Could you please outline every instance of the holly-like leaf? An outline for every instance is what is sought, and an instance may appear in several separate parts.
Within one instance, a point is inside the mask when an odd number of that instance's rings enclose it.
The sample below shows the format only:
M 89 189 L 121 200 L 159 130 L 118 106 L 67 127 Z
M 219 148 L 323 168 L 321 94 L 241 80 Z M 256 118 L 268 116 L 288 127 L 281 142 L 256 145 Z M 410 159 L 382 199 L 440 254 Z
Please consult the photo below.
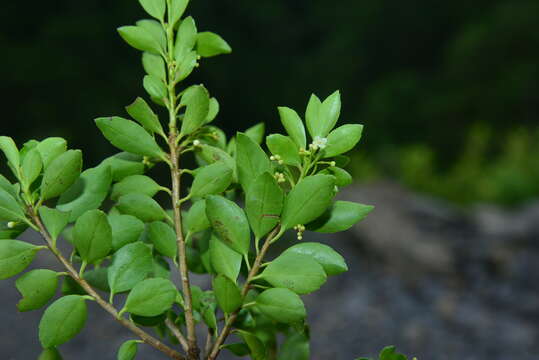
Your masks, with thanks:
M 363 129 L 363 125 L 357 124 L 347 124 L 340 127 L 334 130 L 328 135 L 327 140 L 327 145 L 324 151 L 324 157 L 327 158 L 332 157 L 348 152 L 354 148 L 361 138 L 362 133 Z
M 116 207 L 124 214 L 132 215 L 145 222 L 160 221 L 166 219 L 166 213 L 156 201 L 147 195 L 135 193 L 131 193 L 123 196 L 120 198 Z
M 54 271 L 43 269 L 37 269 L 26 273 L 16 280 L 16 287 L 23 297 L 17 305 L 19 311 L 24 312 L 38 309 L 45 305 L 55 294 L 58 284 L 58 274 Z
M 58 156 L 50 163 L 49 167 L 45 170 L 41 186 L 41 197 L 43 201 L 60 195 L 66 191 L 80 176 L 82 165 L 82 154 L 80 150 L 68 150 L 68 151 Z
M 112 230 L 107 218 L 106 214 L 99 210 L 90 210 L 80 217 L 75 224 L 73 235 L 74 237 L 74 244 L 82 260 L 88 263 L 93 263 L 106 257 L 112 248 Z
M 292 253 L 306 255 L 311 257 L 321 265 L 328 276 L 335 275 L 345 272 L 349 270 L 343 257 L 329 246 L 324 244 L 312 242 L 306 242 L 304 243 L 297 244 L 287 249 L 284 253 Z
M 138 342 L 135 340 L 131 340 L 124 342 L 118 351 L 117 358 L 119 360 L 134 360 L 136 357 L 138 350 Z
M 279 107 L 278 109 L 281 121 L 285 129 L 291 138 L 296 144 L 300 148 L 306 149 L 306 141 L 305 128 L 300 117 L 297 112 L 292 109 L 285 107 Z
M 266 154 L 259 145 L 246 135 L 242 133 L 238 133 L 236 137 L 236 161 L 238 178 L 245 192 L 247 192 L 250 185 L 257 177 L 265 172 L 271 172 L 271 164 Z
M 145 195 L 152 197 L 160 191 L 165 189 L 158 184 L 151 178 L 147 176 L 143 175 L 133 175 L 128 177 L 127 177 L 118 183 L 114 185 L 112 190 L 111 197 L 112 200 L 116 200 L 125 195 L 133 193 L 137 193 Z
M 333 206 L 326 210 L 321 216 L 311 223 L 307 224 L 307 228 L 310 230 L 323 233 L 334 233 L 347 230 L 355 224 L 365 218 L 374 208 L 373 206 L 345 201 L 336 201 Z
M 70 216 L 71 216 L 70 212 L 64 212 L 56 209 L 52 209 L 45 206 L 40 206 L 39 211 L 40 217 L 53 240 L 56 240 L 61 233 L 65 228 L 69 222 Z
M 133 314 L 149 317 L 159 315 L 170 309 L 176 298 L 177 290 L 170 280 L 159 278 L 145 280 L 137 284 L 130 292 L 125 305 L 125 310 Z
M 286 288 L 273 288 L 263 291 L 256 299 L 257 308 L 265 315 L 275 321 L 283 323 L 293 323 L 302 321 L 306 316 L 306 311 L 302 300 L 297 294 Z
M 128 244 L 136 242 L 142 234 L 145 228 L 144 223 L 135 217 L 130 215 L 112 214 L 108 216 L 108 220 L 111 226 L 112 232 L 112 249 L 115 251 Z
M 222 274 L 235 281 L 239 274 L 243 257 L 237 252 L 233 250 L 216 237 L 212 236 L 210 240 L 209 249 L 211 265 L 214 271 L 218 274 Z
M 186 90 L 181 99 L 180 106 L 186 106 L 186 110 L 181 127 L 181 133 L 187 136 L 199 128 L 205 123 L 209 110 L 209 95 L 207 90 L 201 85 L 195 85 L 197 86 L 192 86 Z
M 237 252 L 244 255 L 249 252 L 250 242 L 250 233 L 249 224 L 243 210 L 235 203 L 221 196 L 215 195 L 209 195 L 206 200 L 206 213 L 209 220 L 220 239 Z
M 232 52 L 230 45 L 219 35 L 211 32 L 202 32 L 197 34 L 197 52 L 200 56 L 205 57 L 211 57 L 223 54 L 228 54 Z
M 233 281 L 225 275 L 221 274 L 213 279 L 212 286 L 218 303 L 220 308 L 226 313 L 230 314 L 237 310 L 242 304 L 242 298 L 240 290 L 234 281 Z
M 265 235 L 275 227 L 279 221 L 281 212 L 283 208 L 284 194 L 281 188 L 277 183 L 274 177 L 270 174 L 266 172 L 257 177 L 252 184 L 246 194 L 246 203 L 245 210 L 255 236 L 259 239 Z
M 148 231 L 148 236 L 158 252 L 170 258 L 175 259 L 177 252 L 177 247 L 176 234 L 172 227 L 160 221 L 156 221 L 149 224 Z
M 146 278 L 149 273 L 153 270 L 153 261 L 150 248 L 142 242 L 136 242 L 131 244 L 126 245 L 117 251 L 114 255 L 112 263 L 108 271 L 108 280 L 111 291 L 114 294 L 132 289 L 138 283 Z
M 65 343 L 73 338 L 81 331 L 85 324 L 87 319 L 87 306 L 84 298 L 77 295 L 70 295 L 61 298 L 56 301 L 50 306 L 45 311 L 39 325 L 39 338 L 41 343 L 44 348 L 54 347 Z
M 128 114 L 146 129 L 153 133 L 164 134 L 163 129 L 161 125 L 157 116 L 146 102 L 145 100 L 139 97 L 130 105 L 126 107 Z M 157 57 L 147 53 L 147 57 Z
M 228 165 L 223 162 L 217 162 L 201 168 L 197 172 L 192 185 L 190 193 L 191 197 L 201 197 L 212 194 L 219 194 L 225 191 L 231 183 L 233 171 Z
M 0 280 L 6 279 L 15 275 L 23 271 L 33 260 L 36 254 L 41 248 L 28 243 L 17 240 L 2 240 L 0 243 Z

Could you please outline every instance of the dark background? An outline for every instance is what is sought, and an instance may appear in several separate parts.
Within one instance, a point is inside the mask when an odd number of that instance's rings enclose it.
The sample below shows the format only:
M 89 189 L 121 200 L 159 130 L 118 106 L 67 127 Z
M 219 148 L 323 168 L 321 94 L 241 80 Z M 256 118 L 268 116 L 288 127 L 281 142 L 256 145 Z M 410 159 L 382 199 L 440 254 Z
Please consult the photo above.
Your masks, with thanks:
M 222 105 L 216 124 L 223 127 L 229 135 L 263 121 L 270 132 L 281 130 L 275 106 L 290 106 L 302 115 L 311 92 L 323 97 L 340 88 L 343 100 L 341 123 L 358 122 L 366 126 L 360 149 L 353 154 L 350 169 L 365 189 L 375 188 L 372 202 L 389 209 L 393 202 L 401 204 L 401 197 L 387 198 L 384 194 L 391 191 L 406 192 L 406 200 L 418 193 L 429 201 L 427 214 L 438 214 L 441 209 L 451 208 L 443 228 L 424 223 L 404 210 L 406 220 L 439 236 L 439 230 L 470 232 L 441 240 L 457 259 L 450 272 L 461 271 L 462 252 L 483 254 L 464 258 L 481 269 L 447 279 L 465 293 L 482 280 L 498 284 L 507 267 L 499 265 L 499 249 L 490 250 L 498 240 L 519 254 L 537 250 L 537 233 L 532 230 L 539 217 L 535 210 L 539 187 L 539 4 L 537 0 L 374 1 L 268 0 L 193 0 L 187 12 L 195 17 L 199 31 L 212 30 L 223 36 L 233 48 L 233 54 L 204 60 L 189 82 L 205 84 Z M 20 146 L 26 139 L 59 136 L 68 139 L 71 147 L 83 149 L 87 168 L 97 163 L 115 151 L 99 134 L 92 120 L 98 116 L 125 115 L 123 107 L 144 94 L 139 53 L 124 43 L 114 30 L 146 16 L 134 0 L 52 1 L 3 2 L 0 8 L 0 133 L 12 136 Z M 448 347 L 444 353 L 448 359 L 497 359 L 497 348 L 474 355 L 474 345 L 489 345 L 486 337 L 466 347 Z M 446 359 L 429 348 L 398 336 L 398 325 L 384 341 L 398 342 L 421 359 Z M 514 263 L 525 267 L 504 280 L 512 286 L 517 282 L 525 287 L 538 281 L 538 275 L 524 264 L 535 262 L 517 257 Z M 360 242 L 357 256 L 369 256 L 383 269 L 404 269 L 377 253 Z M 517 311 L 514 305 L 508 305 L 509 313 L 517 312 L 526 321 L 539 321 L 537 309 Z M 516 228 L 515 232 L 493 235 L 489 226 L 499 229 Z M 518 295 L 537 300 L 537 288 Z M 398 309 L 397 314 L 421 310 L 421 300 L 414 308 Z M 483 304 L 480 300 L 472 314 L 498 304 Z M 377 342 L 358 349 L 373 354 Z M 531 344 L 537 346 L 537 332 L 534 328 Z M 398 224 L 379 224 L 394 228 L 399 237 Z M 433 269 L 433 285 L 441 279 Z M 440 334 L 456 341 L 456 333 Z M 527 353 L 507 357 L 525 359 Z M 383 236 L 373 232 L 373 240 Z M 478 296 L 486 295 L 481 286 Z M 392 300 L 399 305 L 399 295 Z

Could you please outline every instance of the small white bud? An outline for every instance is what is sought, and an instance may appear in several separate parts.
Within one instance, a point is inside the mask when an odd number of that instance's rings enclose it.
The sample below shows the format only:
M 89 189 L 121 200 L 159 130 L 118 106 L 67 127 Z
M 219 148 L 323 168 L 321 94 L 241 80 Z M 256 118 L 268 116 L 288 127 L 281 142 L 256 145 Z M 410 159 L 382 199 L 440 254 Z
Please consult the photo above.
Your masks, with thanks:
M 16 225 L 16 223 L 12 221 L 11 221 L 7 223 L 7 227 L 10 229 L 14 228 Z
M 197 139 L 193 141 L 193 146 L 197 147 L 195 146 L 200 146 L 201 142 Z

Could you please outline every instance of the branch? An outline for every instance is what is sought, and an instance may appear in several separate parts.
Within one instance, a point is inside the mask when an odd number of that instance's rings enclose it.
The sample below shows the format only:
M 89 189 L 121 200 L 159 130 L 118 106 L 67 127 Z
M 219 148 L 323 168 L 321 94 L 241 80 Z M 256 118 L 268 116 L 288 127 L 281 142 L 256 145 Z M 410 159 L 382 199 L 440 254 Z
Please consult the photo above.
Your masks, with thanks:
M 167 318 L 165 321 L 165 323 L 167 327 L 177 339 L 178 340 L 185 351 L 188 351 L 188 343 L 186 339 L 179 329 L 174 323 L 173 321 Z

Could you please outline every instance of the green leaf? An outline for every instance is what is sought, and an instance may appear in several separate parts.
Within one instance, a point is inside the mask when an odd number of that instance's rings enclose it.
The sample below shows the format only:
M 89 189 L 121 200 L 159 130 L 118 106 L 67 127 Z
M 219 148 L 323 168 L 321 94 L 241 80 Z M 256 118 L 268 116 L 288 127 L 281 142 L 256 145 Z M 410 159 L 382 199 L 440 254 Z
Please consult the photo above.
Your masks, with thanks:
M 177 247 L 176 234 L 172 227 L 160 221 L 156 221 L 151 223 L 148 228 L 148 234 L 151 241 L 154 245 L 158 252 L 170 258 L 175 259 L 177 252 Z
M 239 309 L 242 304 L 242 298 L 240 290 L 234 281 L 233 281 L 225 275 L 221 274 L 213 279 L 212 286 L 218 303 L 220 308 L 226 313 L 230 314 Z
M 171 23 L 173 27 L 176 23 L 181 17 L 185 11 L 186 8 L 189 2 L 189 0 L 171 0 L 169 11 L 170 15 L 170 23 Z
M 145 222 L 160 221 L 166 219 L 166 213 L 155 200 L 145 194 L 132 193 L 122 196 L 119 200 L 116 206 L 121 213 L 135 216 L 136 217 Z
M 217 162 L 201 168 L 197 172 L 192 185 L 190 193 L 191 197 L 201 197 L 212 194 L 219 194 L 223 192 L 228 188 L 232 181 L 232 176 L 233 172 L 231 168 L 223 162 Z
M 287 288 L 298 294 L 307 294 L 319 289 L 321 285 L 325 283 L 327 277 L 323 267 L 316 261 L 309 256 L 300 254 L 290 253 L 284 253 L 270 263 L 264 270 L 260 276 L 274 286 L 279 287 Z
M 329 174 L 334 176 L 336 180 L 335 185 L 339 187 L 344 187 L 349 185 L 352 184 L 353 180 L 352 175 L 350 174 L 345 170 L 339 167 L 328 167 L 328 168 L 319 173 L 325 174 Z
M 76 221 L 73 234 L 74 238 L 74 244 L 82 260 L 88 263 L 94 263 L 108 255 L 112 248 L 112 230 L 107 218 L 106 214 L 99 210 L 90 210 L 84 214 Z
M 136 242 L 142 234 L 145 228 L 144 223 L 140 220 L 133 216 L 129 215 L 109 215 L 108 219 L 111 226 L 112 232 L 112 247 L 115 252 L 122 247 L 128 244 Z
M 69 150 L 54 159 L 44 173 L 41 188 L 41 197 L 43 201 L 60 195 L 68 189 L 80 176 L 82 165 L 82 154 L 80 150 Z
M 113 260 L 108 272 L 108 280 L 111 291 L 114 294 L 132 289 L 138 283 L 146 278 L 149 273 L 153 270 L 153 260 L 150 248 L 142 242 L 136 242 L 131 244 L 126 245 L 118 250 L 114 255 Z
M 313 138 L 316 136 L 326 137 L 334 127 L 340 115 L 341 103 L 340 93 L 338 90 L 326 98 L 320 107 L 320 111 L 319 115 L 320 121 L 320 126 L 318 131 L 312 134 Z
M 151 178 L 147 176 L 143 175 L 133 175 L 123 179 L 122 181 L 114 185 L 112 190 L 111 199 L 116 200 L 125 195 L 135 193 L 142 194 L 151 197 L 155 196 L 158 192 L 164 189 L 163 187 L 158 184 Z
M 248 222 L 244 211 L 235 203 L 221 196 L 211 195 L 206 198 L 206 214 L 213 228 L 219 236 L 220 239 L 237 252 L 243 255 L 248 254 L 250 245 L 250 231 Z
M 296 144 L 299 147 L 305 149 L 306 147 L 306 141 L 305 128 L 300 117 L 299 116 L 296 111 L 287 107 L 278 107 L 278 109 L 281 121 L 285 129 L 291 138 Z
M 265 172 L 271 172 L 271 164 L 266 154 L 259 145 L 246 135 L 242 133 L 238 133 L 236 137 L 236 161 L 238 178 L 245 192 L 247 192 L 249 187 L 256 178 Z
M 226 344 L 222 346 L 223 349 L 227 349 L 235 355 L 239 357 L 243 357 L 249 355 L 250 351 L 249 347 L 246 344 L 242 343 L 232 343 L 230 344 Z
M 14 221 L 25 220 L 25 216 L 22 207 L 18 203 L 7 191 L 0 187 L 0 221 Z
M 257 239 L 259 239 L 265 235 L 270 231 L 278 224 L 283 206 L 284 194 L 281 188 L 277 183 L 274 177 L 270 173 L 266 172 L 256 178 L 246 194 L 246 201 L 245 210 L 252 229 Z
M 137 284 L 130 292 L 125 305 L 125 310 L 133 314 L 149 317 L 159 315 L 170 309 L 176 298 L 177 290 L 170 280 L 159 278 L 145 280 Z
M 310 230 L 322 233 L 334 233 L 347 230 L 355 224 L 365 218 L 374 208 L 373 206 L 345 201 L 336 201 L 331 208 L 327 209 L 321 216 L 311 223 L 306 226 Z
M 235 281 L 239 274 L 241 266 L 242 258 L 240 254 L 233 250 L 216 237 L 212 236 L 210 240 L 210 259 L 213 270 L 218 274 L 222 274 Z
M 200 56 L 205 57 L 211 57 L 223 54 L 228 54 L 232 52 L 230 45 L 222 38 L 218 35 L 214 33 L 210 32 L 202 32 L 197 34 L 197 52 Z
M 47 168 L 50 163 L 57 157 L 63 153 L 67 150 L 67 143 L 64 139 L 56 137 L 52 137 L 44 140 L 39 143 L 36 148 L 40 155 L 44 168 Z
M 57 209 L 62 211 L 71 213 L 69 221 L 74 221 L 87 211 L 99 208 L 108 195 L 109 189 L 112 182 L 112 169 L 110 161 L 104 161 L 101 165 L 84 171 L 73 185 L 61 195 L 58 201 Z
M 265 128 L 265 124 L 263 123 L 259 123 L 245 130 L 244 134 L 248 136 L 252 141 L 260 145 L 262 142 L 264 138 Z
M 284 253 L 291 253 L 307 255 L 311 257 L 321 265 L 328 276 L 335 275 L 345 272 L 349 270 L 343 257 L 329 246 L 319 243 L 307 242 L 303 243 L 297 244 L 287 249 Z
M 205 144 L 200 145 L 202 146 L 197 147 L 197 155 L 207 163 L 209 164 L 221 161 L 225 162 L 229 167 L 234 169 L 236 167 L 236 163 L 232 157 L 224 151 L 216 147 Z
M 164 322 L 167 317 L 166 313 L 153 317 L 148 317 L 140 316 L 133 314 L 130 315 L 131 320 L 137 324 L 146 327 L 154 327 L 158 326 Z M 179 297 L 179 293 L 177 293 L 178 295 Z
M 284 164 L 298 166 L 302 163 L 299 154 L 299 148 L 290 137 L 279 134 L 272 134 L 266 138 L 266 143 L 269 149 L 273 155 L 278 155 L 283 160 Z
M 95 268 L 91 270 L 84 271 L 83 277 L 91 286 L 97 289 L 108 292 L 110 291 L 110 287 L 108 283 L 108 267 L 98 267 L 100 268 Z
M 174 50 L 174 57 L 177 62 L 183 62 L 188 54 L 190 54 L 196 44 L 197 34 L 197 30 L 195 22 L 193 18 L 190 16 L 182 20 L 182 21 L 179 27 L 176 39 Z M 195 51 L 195 59 L 197 55 Z
M 185 55 L 182 59 L 179 65 L 178 70 L 176 77 L 176 81 L 181 81 L 188 77 L 192 73 L 195 68 L 197 64 L 198 56 L 196 51 L 191 51 Z
M 61 233 L 65 228 L 69 222 L 71 216 L 70 212 L 64 212 L 56 209 L 52 209 L 42 205 L 39 209 L 39 214 L 47 230 L 51 236 L 53 240 L 56 240 Z
M 282 215 L 282 229 L 288 229 L 294 227 L 295 225 L 308 223 L 314 220 L 322 214 L 329 206 L 334 195 L 334 177 L 327 175 L 318 174 L 313 176 L 306 177 L 295 186 L 286 197 Z
M 146 129 L 153 133 L 164 134 L 163 129 L 159 121 L 158 117 L 152 110 L 145 100 L 139 97 L 130 105 L 126 107 L 128 114 L 134 118 L 138 122 Z
M 16 287 L 23 297 L 17 305 L 19 311 L 24 312 L 38 309 L 45 305 L 55 294 L 58 284 L 58 274 L 54 271 L 42 269 L 37 269 L 26 273 L 15 281 Z
M 83 297 L 76 295 L 70 295 L 61 298 L 56 301 L 50 306 L 45 311 L 39 325 L 39 338 L 42 345 L 46 348 L 60 345 L 65 343 L 73 338 L 81 331 L 85 324 L 87 319 L 87 306 Z
M 106 138 L 115 146 L 123 150 L 131 153 L 149 157 L 164 158 L 164 153 L 151 135 L 146 132 L 143 128 L 132 121 L 117 117 L 109 117 L 105 118 L 99 118 L 95 120 L 96 124 Z
M 22 176 L 23 184 L 27 190 L 32 184 L 39 176 L 43 167 L 41 157 L 37 149 L 33 148 L 27 153 L 22 162 Z
M 36 254 L 40 249 L 40 248 L 28 243 L 16 240 L 2 240 L 0 243 L 0 280 L 9 278 L 23 271 L 33 260 Z
M 4 153 L 14 173 L 18 176 L 19 172 L 20 164 L 20 156 L 17 147 L 12 138 L 4 136 L 0 136 L 0 148 Z
M 214 98 L 210 98 L 209 109 L 208 115 L 205 121 L 205 123 L 209 123 L 213 121 L 215 119 L 219 112 L 220 108 L 219 102 Z
M 359 141 L 362 135 L 363 125 L 357 124 L 347 124 L 340 127 L 334 130 L 329 134 L 326 148 L 324 150 L 324 157 L 327 158 L 336 156 L 347 152 L 353 149 Z
M 161 99 L 161 100 L 167 97 L 167 89 L 165 83 L 160 78 L 150 75 L 146 75 L 143 79 L 143 86 L 146 91 L 152 98 Z
M 45 349 L 43 350 L 38 359 L 39 360 L 62 360 L 62 356 L 61 355 L 57 349 L 53 347 L 54 348 Z
M 166 1 L 164 0 L 139 0 L 139 2 L 146 12 L 153 17 L 159 20 L 163 21 L 166 10 Z
M 290 359 L 299 360 L 310 360 L 310 354 L 309 339 L 305 334 L 296 332 L 288 336 L 288 337 L 283 344 L 280 349 L 279 354 L 277 360 L 286 360 Z
M 137 354 L 138 350 L 138 342 L 135 340 L 130 340 L 125 342 L 124 342 L 120 348 L 119 348 L 117 356 L 117 360 L 134 360 Z
M 313 138 L 318 135 L 319 137 L 323 130 L 323 120 L 320 115 L 320 111 L 322 104 L 319 98 L 314 94 L 312 94 L 309 100 L 306 111 L 305 117 L 307 126 L 309 133 Z
M 20 189 L 18 189 L 18 184 L 16 185 L 11 184 L 11 182 L 2 175 L 0 173 L 0 189 L 3 190 L 9 194 L 13 199 L 17 199 L 18 198 L 18 194 Z
M 28 227 L 29 226 L 25 223 L 16 223 L 14 227 L 13 224 L 9 224 L 9 222 L 0 222 L 0 239 L 14 239 L 16 238 L 24 232 Z
M 181 133 L 184 135 L 189 135 L 203 125 L 208 115 L 209 109 L 209 95 L 207 90 L 201 85 L 195 85 L 197 86 L 192 86 L 186 90 L 181 99 L 180 106 L 186 106 L 186 111 L 182 122 Z
M 394 346 L 388 346 L 383 349 L 379 355 L 379 359 L 382 360 L 407 360 L 406 356 L 402 354 L 397 353 L 396 351 L 396 347 Z
M 184 219 L 185 226 L 188 232 L 195 233 L 202 231 L 210 227 L 211 225 L 206 215 L 206 200 L 200 200 L 193 203 L 193 204 L 185 216 Z
M 144 69 L 146 73 L 162 80 L 165 81 L 167 76 L 167 71 L 165 62 L 161 56 L 145 52 L 144 52 L 142 56 L 142 64 Z
M 237 330 L 237 332 L 240 336 L 245 342 L 249 348 L 251 355 L 250 355 L 252 360 L 267 360 L 267 351 L 265 346 L 263 342 L 255 335 L 246 331 L 242 330 Z
M 136 49 L 156 54 L 160 54 L 162 52 L 161 47 L 158 40 L 146 29 L 140 26 L 124 26 L 117 29 L 120 35 L 128 44 Z
M 302 300 L 297 294 L 286 288 L 272 288 L 261 293 L 256 299 L 257 308 L 265 315 L 275 321 L 283 323 L 293 323 L 302 321 L 306 316 L 306 311 Z
M 115 182 L 123 180 L 125 177 L 133 175 L 140 175 L 144 173 L 145 167 L 142 161 L 143 160 L 141 156 L 133 154 L 126 152 L 121 152 L 106 159 L 101 163 L 99 167 L 104 166 L 110 166 L 112 173 L 112 178 Z

